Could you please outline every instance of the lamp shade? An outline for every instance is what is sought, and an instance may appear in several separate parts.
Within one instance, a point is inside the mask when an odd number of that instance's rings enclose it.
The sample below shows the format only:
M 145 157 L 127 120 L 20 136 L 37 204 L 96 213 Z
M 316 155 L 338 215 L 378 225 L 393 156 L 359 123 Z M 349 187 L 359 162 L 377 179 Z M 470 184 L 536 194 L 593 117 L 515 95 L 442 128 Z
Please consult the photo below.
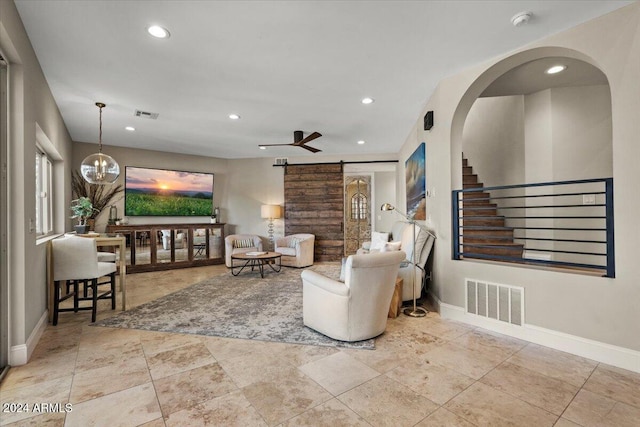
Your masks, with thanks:
M 280 218 L 281 216 L 281 207 L 278 205 L 262 205 L 261 208 L 261 217 L 264 218 L 269 219 L 273 219 Z

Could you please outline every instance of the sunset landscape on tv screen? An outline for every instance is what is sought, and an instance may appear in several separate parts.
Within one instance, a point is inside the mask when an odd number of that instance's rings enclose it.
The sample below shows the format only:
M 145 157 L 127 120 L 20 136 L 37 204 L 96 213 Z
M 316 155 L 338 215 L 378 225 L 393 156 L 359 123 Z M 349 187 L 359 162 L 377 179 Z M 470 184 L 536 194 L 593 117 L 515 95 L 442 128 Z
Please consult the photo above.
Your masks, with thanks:
M 125 176 L 125 216 L 211 216 L 213 209 L 213 174 L 170 170 L 144 168 L 127 166 Z

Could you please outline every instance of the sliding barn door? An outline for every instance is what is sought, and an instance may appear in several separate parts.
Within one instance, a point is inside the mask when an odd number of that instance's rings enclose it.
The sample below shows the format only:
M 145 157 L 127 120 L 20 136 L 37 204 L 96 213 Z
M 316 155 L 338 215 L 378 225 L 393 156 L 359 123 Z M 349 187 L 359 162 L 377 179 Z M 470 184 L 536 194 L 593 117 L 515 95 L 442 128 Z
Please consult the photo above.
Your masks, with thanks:
M 308 165 L 289 165 L 285 166 L 284 185 L 285 209 L 285 234 L 308 233 L 315 235 L 315 261 L 339 261 L 343 257 L 344 235 L 343 222 L 344 212 L 343 169 L 342 164 L 312 164 Z

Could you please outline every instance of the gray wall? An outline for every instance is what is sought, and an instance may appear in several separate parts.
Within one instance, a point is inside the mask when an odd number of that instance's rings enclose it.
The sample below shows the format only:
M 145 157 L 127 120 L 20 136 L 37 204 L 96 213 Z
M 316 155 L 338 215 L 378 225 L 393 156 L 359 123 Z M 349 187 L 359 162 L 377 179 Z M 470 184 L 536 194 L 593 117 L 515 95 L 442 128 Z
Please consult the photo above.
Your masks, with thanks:
M 463 139 L 463 152 L 481 181 L 486 186 L 494 186 L 524 183 L 524 160 L 525 135 L 524 127 L 524 95 L 498 97 L 478 98 L 470 111 L 464 126 Z
M 35 179 L 34 166 L 37 124 L 41 129 L 43 134 L 50 143 L 50 147 L 60 159 L 55 166 L 54 189 L 57 199 L 54 205 L 57 218 L 65 218 L 64 206 L 68 206 L 70 195 L 68 178 L 72 143 L 13 2 L 0 1 L 0 50 L 9 63 L 9 108 L 10 112 L 9 125 L 9 204 L 10 208 L 8 246 L 10 308 L 9 319 L 9 339 L 12 350 L 24 346 L 46 309 L 46 265 L 44 261 L 46 253 L 46 240 L 36 240 L 35 230 L 31 230 L 30 223 L 35 217 Z M 64 228 L 64 221 L 59 219 L 54 225 L 57 232 Z

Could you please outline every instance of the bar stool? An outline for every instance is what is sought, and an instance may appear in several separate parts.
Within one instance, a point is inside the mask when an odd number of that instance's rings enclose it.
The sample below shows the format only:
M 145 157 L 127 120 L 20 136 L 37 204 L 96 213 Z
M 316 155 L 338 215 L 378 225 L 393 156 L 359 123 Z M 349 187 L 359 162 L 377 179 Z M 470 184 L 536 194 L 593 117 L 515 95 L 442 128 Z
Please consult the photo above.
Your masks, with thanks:
M 57 325 L 59 312 L 86 310 L 92 310 L 92 322 L 96 321 L 97 300 L 102 299 L 111 299 L 112 310 L 115 309 L 116 302 L 115 297 L 115 280 L 116 264 L 112 262 L 99 262 L 95 240 L 88 238 L 73 236 L 52 240 L 54 292 L 54 304 L 53 325 Z M 89 284 L 93 294 L 89 297 L 79 297 L 79 283 Z M 66 295 L 60 296 L 62 280 L 73 285 L 73 292 L 69 292 L 69 287 Z M 73 308 L 60 308 L 60 303 L 73 296 Z M 98 286 L 104 284 L 110 284 L 110 290 L 99 295 Z M 91 301 L 91 305 L 86 307 L 79 307 L 79 301 Z M 98 278 L 109 276 L 110 280 L 106 282 L 98 283 Z

